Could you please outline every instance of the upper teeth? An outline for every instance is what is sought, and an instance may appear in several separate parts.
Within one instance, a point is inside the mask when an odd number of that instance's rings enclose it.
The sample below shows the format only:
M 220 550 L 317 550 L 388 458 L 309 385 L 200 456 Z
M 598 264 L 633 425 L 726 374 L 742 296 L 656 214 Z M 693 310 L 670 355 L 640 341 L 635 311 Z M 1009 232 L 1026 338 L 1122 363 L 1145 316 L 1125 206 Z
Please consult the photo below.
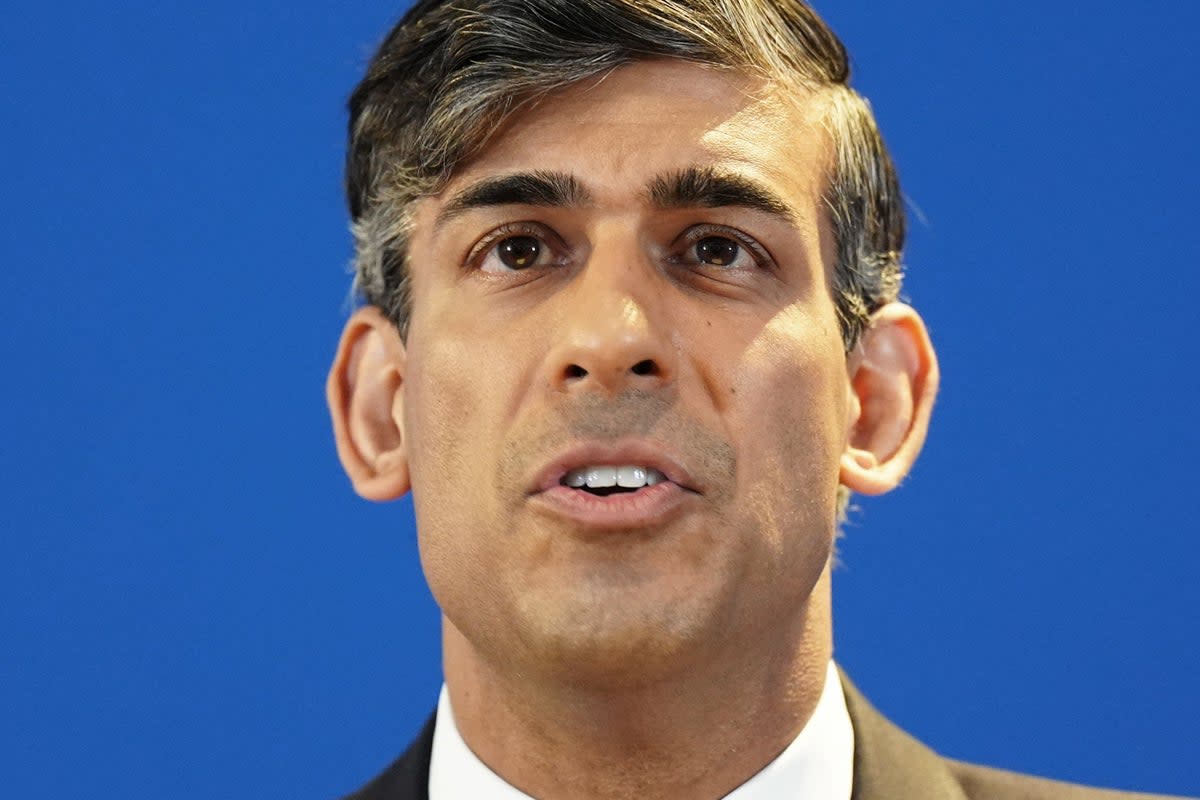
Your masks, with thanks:
M 667 480 L 666 476 L 657 469 L 640 466 L 594 466 L 569 470 L 563 478 L 563 483 L 567 486 L 575 488 L 601 488 L 617 486 L 628 488 L 637 488 L 656 484 Z

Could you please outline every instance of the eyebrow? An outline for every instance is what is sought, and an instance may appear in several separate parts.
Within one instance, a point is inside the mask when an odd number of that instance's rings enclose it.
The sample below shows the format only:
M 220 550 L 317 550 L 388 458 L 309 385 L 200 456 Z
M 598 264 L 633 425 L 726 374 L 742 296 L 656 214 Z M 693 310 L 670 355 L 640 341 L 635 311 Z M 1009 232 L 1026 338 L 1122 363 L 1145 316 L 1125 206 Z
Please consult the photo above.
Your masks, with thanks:
M 650 200 L 655 206 L 665 209 L 694 208 L 711 208 L 731 206 L 749 208 L 778 217 L 789 224 L 795 225 L 795 216 L 790 205 L 770 189 L 747 177 L 710 167 L 693 167 L 653 178 L 648 188 Z
M 790 205 L 770 189 L 745 176 L 711 167 L 690 167 L 653 178 L 646 189 L 649 199 L 654 206 L 663 209 L 741 207 L 757 210 L 779 218 L 789 225 L 795 225 L 795 215 Z M 505 205 L 523 205 L 549 207 L 578 207 L 590 204 L 593 197 L 572 174 L 549 171 L 535 171 L 486 178 L 468 186 L 450 198 L 437 216 L 434 226 L 439 228 L 454 218 L 470 210 Z
M 439 227 L 455 217 L 474 209 L 505 205 L 522 205 L 556 207 L 583 206 L 591 203 L 591 196 L 574 176 L 564 173 L 545 171 L 536 171 L 528 173 L 518 173 L 484 179 L 467 187 L 452 197 L 438 214 L 434 227 Z

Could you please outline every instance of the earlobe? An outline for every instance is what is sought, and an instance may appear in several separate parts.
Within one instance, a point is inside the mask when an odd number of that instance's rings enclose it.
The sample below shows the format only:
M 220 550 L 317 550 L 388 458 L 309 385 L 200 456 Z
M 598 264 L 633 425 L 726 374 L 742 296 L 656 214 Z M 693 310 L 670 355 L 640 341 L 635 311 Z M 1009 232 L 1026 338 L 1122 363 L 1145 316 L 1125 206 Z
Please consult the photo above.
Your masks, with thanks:
M 408 465 L 402 419 L 406 351 L 395 326 L 375 307 L 365 307 L 355 312 L 346 324 L 327 380 L 326 391 L 339 458 L 357 493 L 368 500 L 387 501 L 400 497 L 410 489 Z
M 847 445 L 841 459 L 839 480 L 851 490 L 863 494 L 883 494 L 898 485 L 909 472 L 924 443 L 939 378 L 936 356 L 923 322 L 914 309 L 902 303 L 890 303 L 876 311 L 851 363 L 850 427 Z

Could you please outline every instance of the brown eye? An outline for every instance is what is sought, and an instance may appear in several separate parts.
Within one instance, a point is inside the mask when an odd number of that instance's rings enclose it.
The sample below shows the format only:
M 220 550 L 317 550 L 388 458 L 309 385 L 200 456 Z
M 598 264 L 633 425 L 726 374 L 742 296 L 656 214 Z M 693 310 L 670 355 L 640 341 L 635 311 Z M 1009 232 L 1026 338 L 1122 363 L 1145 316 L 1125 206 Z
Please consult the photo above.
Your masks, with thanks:
M 503 239 L 497 246 L 496 253 L 501 263 L 512 270 L 521 270 L 537 263 L 542 247 L 541 242 L 533 236 L 513 236 Z
M 741 248 L 739 244 L 733 240 L 725 237 L 711 236 L 698 240 L 694 246 L 697 259 L 702 263 L 715 266 L 728 266 L 736 261 L 740 253 Z

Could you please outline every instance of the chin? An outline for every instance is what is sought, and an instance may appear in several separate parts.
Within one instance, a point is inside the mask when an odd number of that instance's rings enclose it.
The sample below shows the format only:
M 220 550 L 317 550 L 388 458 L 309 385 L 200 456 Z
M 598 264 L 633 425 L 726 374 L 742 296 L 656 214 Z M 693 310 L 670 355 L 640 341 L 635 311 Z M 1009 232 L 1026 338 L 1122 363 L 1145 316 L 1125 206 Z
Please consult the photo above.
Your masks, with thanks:
M 658 587 L 605 584 L 587 581 L 555 591 L 521 593 L 514 615 L 518 637 L 529 656 L 531 668 L 549 678 L 562 678 L 576 685 L 587 683 L 598 689 L 644 687 L 684 670 L 720 647 L 731 620 L 727 606 L 718 595 L 698 593 L 696 583 L 667 592 Z

